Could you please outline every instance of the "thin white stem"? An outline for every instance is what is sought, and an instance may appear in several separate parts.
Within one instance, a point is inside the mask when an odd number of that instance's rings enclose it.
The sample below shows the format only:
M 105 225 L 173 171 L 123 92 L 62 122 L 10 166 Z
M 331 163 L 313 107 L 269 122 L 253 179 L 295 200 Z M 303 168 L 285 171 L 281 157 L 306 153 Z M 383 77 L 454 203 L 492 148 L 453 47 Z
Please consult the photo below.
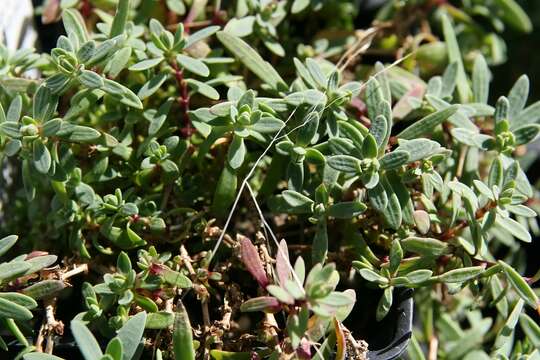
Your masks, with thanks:
M 280 129 L 263 152 L 256 161 L 244 179 L 237 194 L 231 209 L 228 215 L 224 226 L 216 244 L 213 249 L 208 262 L 209 263 L 211 262 L 218 249 L 222 242 L 232 218 L 232 217 L 240 199 L 242 193 L 249 180 L 255 171 L 258 165 L 266 155 L 273 145 L 277 140 L 280 133 L 285 127 L 288 122 L 294 115 L 298 107 L 296 107 L 291 113 Z
M 210 264 L 221 244 L 232 219 L 234 213 L 239 202 L 241 196 L 249 180 L 253 175 L 257 167 L 264 157 L 275 143 L 279 140 L 287 136 L 294 131 L 306 125 L 306 122 L 305 122 L 283 135 L 281 133 L 295 113 L 300 105 L 297 105 L 282 126 L 256 161 L 242 182 L 238 191 L 219 238 L 210 255 L 208 262 Z M 412 53 L 402 58 L 397 60 L 393 63 L 379 71 L 365 83 L 359 85 L 358 91 L 360 91 L 371 81 L 377 76 L 382 73 L 397 65 L 412 55 Z M 321 113 L 336 102 L 348 96 L 348 94 L 337 98 L 325 106 Z M 317 105 L 313 105 L 309 113 L 315 109 Z

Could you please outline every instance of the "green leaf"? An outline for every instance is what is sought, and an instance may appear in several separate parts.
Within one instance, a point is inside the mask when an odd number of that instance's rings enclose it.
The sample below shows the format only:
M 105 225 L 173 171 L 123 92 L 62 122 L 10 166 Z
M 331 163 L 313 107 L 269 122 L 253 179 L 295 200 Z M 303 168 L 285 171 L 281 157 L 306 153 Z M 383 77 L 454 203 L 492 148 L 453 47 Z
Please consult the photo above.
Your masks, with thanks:
M 441 98 L 451 98 L 454 92 L 456 85 L 457 76 L 458 70 L 458 63 L 454 62 L 448 65 L 444 72 L 442 79 L 442 85 L 440 94 Z
M 448 248 L 448 244 L 439 240 L 431 238 L 409 237 L 401 241 L 401 245 L 403 250 L 428 256 L 438 256 L 442 255 L 446 253 Z
M 203 77 L 207 77 L 210 73 L 210 71 L 204 62 L 198 59 L 187 56 L 179 53 L 176 57 L 177 62 L 184 68 L 189 71 L 195 74 L 199 75 Z
M 36 308 L 38 304 L 37 303 L 33 298 L 17 292 L 2 292 L 4 293 L 0 293 L 0 298 L 10 302 L 21 306 L 29 310 L 32 310 Z
M 185 48 L 187 49 L 188 48 L 194 44 L 216 33 L 221 28 L 218 26 L 208 26 L 196 32 L 195 32 L 189 36 L 186 42 Z
M 392 243 L 390 250 L 389 259 L 389 270 L 392 274 L 393 273 L 397 270 L 403 258 L 403 251 L 399 240 L 395 239 Z
M 28 353 L 23 355 L 23 359 L 26 360 L 63 360 L 63 359 L 57 356 L 45 353 L 31 352 L 33 353 Z
M 504 120 L 508 120 L 509 106 L 509 102 L 507 98 L 503 96 L 500 96 L 497 102 L 494 115 L 494 119 L 496 124 L 501 122 Z
M 503 327 L 499 331 L 495 340 L 493 347 L 495 349 L 499 349 L 505 345 L 509 340 L 510 342 L 514 331 L 515 326 L 516 326 L 519 319 L 520 314 L 521 314 L 524 302 L 523 299 L 519 299 L 516 303 L 512 311 L 509 315 Z
M 176 310 L 174 326 L 173 339 L 173 344 L 174 360 L 195 360 L 195 351 L 193 346 L 192 331 L 188 313 L 181 301 L 178 301 Z
M 388 204 L 386 208 L 382 212 L 385 220 L 388 225 L 393 229 L 397 230 L 400 228 L 403 218 L 401 206 L 399 200 L 397 196 L 393 191 L 387 180 L 384 177 L 384 186 L 388 195 Z
M 36 139 L 33 143 L 33 160 L 34 166 L 38 172 L 43 174 L 47 174 L 50 168 L 51 164 L 51 155 L 47 147 L 42 143 L 40 139 Z
M 307 149 L 306 150 L 305 159 L 308 163 L 320 166 L 324 166 L 326 163 L 326 159 L 322 153 L 321 152 L 314 148 L 309 148 Z
M 5 116 L 2 116 L 3 109 L 0 108 L 0 123 L 5 121 L 12 122 L 18 122 L 20 118 L 21 114 L 22 106 L 22 97 L 18 94 L 12 101 Z M 2 117 L 4 117 L 3 121 Z
M 235 135 L 229 147 L 228 154 L 228 162 L 231 168 L 234 170 L 238 169 L 243 163 L 247 152 L 245 144 L 243 138 Z
M 428 115 L 414 123 L 397 135 L 398 138 L 405 139 L 413 139 L 417 138 L 426 133 L 432 132 L 435 127 L 441 124 L 451 116 L 456 113 L 459 108 L 459 105 L 453 105 L 441 110 L 440 110 Z
M 453 115 L 448 118 L 448 122 L 457 127 L 461 127 L 473 131 L 478 132 L 477 126 L 473 123 L 469 117 L 469 114 L 465 110 L 469 109 L 466 106 L 461 106 Z M 441 99 L 428 94 L 424 96 L 428 101 L 430 105 L 434 107 L 437 110 L 443 110 L 453 105 Z
M 369 132 L 375 139 L 378 147 L 381 153 L 384 153 L 384 149 L 381 147 L 385 145 L 384 142 L 388 128 L 388 122 L 385 116 L 379 114 L 372 122 Z
M 130 66 L 129 69 L 131 71 L 142 71 L 150 69 L 158 65 L 163 61 L 163 57 L 157 57 L 159 58 L 147 59 L 139 62 Z
M 294 299 L 287 291 L 276 285 L 268 285 L 266 288 L 269 294 L 278 299 L 281 303 L 288 304 L 294 304 L 295 300 Z
M 302 11 L 309 6 L 310 2 L 309 0 L 294 0 L 291 8 L 291 12 L 294 14 L 296 14 Z
M 306 146 L 310 144 L 316 135 L 319 125 L 319 114 L 314 111 L 309 113 L 304 120 L 304 126 L 299 129 L 297 134 L 296 141 L 296 145 L 301 146 Z
M 361 276 L 366 280 L 370 282 L 375 282 L 381 284 L 386 284 L 388 283 L 388 279 L 380 275 L 374 271 L 369 269 L 360 269 L 358 270 Z
M 5 155 L 9 157 L 16 155 L 22 147 L 22 143 L 20 140 L 14 139 L 9 139 L 6 143 L 4 150 Z
M 415 335 L 413 334 L 412 333 L 411 339 L 410 346 L 407 347 L 407 354 L 410 360 L 425 360 L 425 356 L 424 355 L 421 347 L 417 340 Z
M 489 94 L 490 73 L 487 64 L 483 55 L 479 54 L 475 58 L 472 76 L 472 82 L 474 98 L 474 101 L 480 103 L 487 103 Z
M 192 281 L 188 277 L 181 273 L 173 270 L 164 265 L 162 267 L 162 273 L 161 275 L 164 281 L 173 286 L 181 288 L 189 288 L 193 286 Z
M 447 48 L 449 63 L 456 63 L 458 67 L 457 70 L 457 89 L 461 103 L 468 103 L 471 99 L 471 92 L 465 71 L 461 55 L 461 51 L 459 47 L 454 28 L 447 14 L 443 13 L 441 17 L 444 36 Z
M 511 233 L 514 237 L 527 243 L 531 242 L 532 238 L 530 234 L 525 227 L 515 220 L 511 218 L 498 215 L 496 219 L 497 225 L 503 229 Z
M 362 154 L 364 158 L 377 158 L 378 152 L 377 144 L 375 138 L 370 134 L 368 134 L 365 138 L 363 143 L 362 146 Z
M 140 312 L 129 319 L 117 333 L 118 338 L 120 339 L 124 347 L 123 360 L 131 360 L 136 352 L 141 342 L 146 322 L 146 312 Z
M 2 256 L 17 242 L 18 238 L 18 236 L 14 235 L 10 235 L 0 239 L 0 256 Z
M 256 16 L 246 16 L 241 18 L 233 18 L 229 20 L 223 30 L 225 32 L 231 35 L 239 37 L 244 37 L 249 35 L 253 33 L 253 27 L 256 20 Z
M 540 305 L 538 297 L 532 289 L 518 272 L 509 265 L 504 262 L 500 260 L 498 262 L 502 267 L 508 281 L 521 298 L 526 301 L 529 305 L 535 309 L 538 309 L 539 305 Z
M 143 107 L 141 100 L 128 88 L 112 80 L 108 79 L 104 79 L 104 85 L 102 90 L 114 97 L 118 98 L 125 105 L 133 107 L 137 109 L 142 109 Z
M 379 110 L 380 103 L 384 100 L 382 91 L 381 86 L 377 79 L 373 77 L 370 77 L 366 84 L 365 96 L 365 100 L 368 112 L 369 119 L 375 120 L 378 114 Z
M 348 219 L 356 216 L 362 213 L 367 209 L 366 205 L 360 202 L 354 201 L 347 202 L 342 202 L 331 205 L 328 209 L 328 215 L 332 217 L 343 219 Z
M 160 89 L 164 82 L 168 79 L 169 75 L 166 73 L 159 73 L 144 84 L 139 90 L 137 94 L 140 100 L 143 100 L 154 94 L 158 90 Z
M 166 0 L 167 7 L 173 12 L 179 15 L 184 15 L 186 11 L 185 3 L 181 0 Z
M 493 161 L 491 165 L 488 177 L 488 186 L 491 188 L 495 185 L 499 187 L 500 188 L 502 187 L 503 179 L 503 167 L 502 162 L 500 157 L 496 157 Z
M 283 121 L 279 119 L 271 117 L 262 117 L 262 118 L 252 125 L 251 125 L 250 129 L 251 129 L 262 134 L 274 133 L 282 129 L 285 125 Z
M 115 78 L 120 74 L 123 69 L 125 69 L 131 57 L 133 51 L 132 47 L 128 46 L 124 46 L 113 54 L 105 67 L 104 72 L 107 73 L 110 77 Z
M 522 75 L 515 83 L 511 89 L 508 95 L 509 107 L 508 118 L 511 123 L 513 119 L 521 113 L 526 104 L 529 93 L 529 79 L 526 75 Z
M 219 93 L 211 86 L 207 84 L 194 79 L 187 79 L 186 81 L 190 88 L 191 88 L 196 92 L 197 92 L 206 97 L 213 100 L 219 100 Z
M 63 281 L 59 280 L 46 279 L 31 285 L 23 289 L 22 292 L 26 295 L 32 298 L 37 300 L 49 297 L 56 295 L 59 291 L 63 290 L 66 286 Z
M 519 322 L 522 329 L 525 334 L 535 348 L 540 348 L 540 327 L 531 317 L 524 313 L 522 313 L 519 318 Z
M 379 182 L 374 188 L 368 189 L 368 193 L 371 205 L 377 210 L 382 212 L 388 205 L 388 196 L 386 191 L 383 185 Z
M 325 89 L 327 84 L 327 79 L 319 65 L 315 60 L 311 58 L 307 58 L 305 62 L 306 63 L 306 67 L 312 79 L 313 79 L 320 89 Z
M 502 284 L 498 276 L 491 276 L 489 286 L 490 284 L 490 289 L 493 300 L 494 301 L 498 311 L 505 319 L 508 315 L 508 299 L 504 296 L 508 290 L 505 287 L 504 290 Z
M 158 311 L 158 307 L 156 303 L 152 300 L 146 297 L 135 295 L 135 301 L 137 304 L 139 306 L 149 313 L 152 312 L 156 312 Z
M 238 179 L 235 171 L 227 165 L 224 166 L 219 179 L 217 185 L 214 195 L 212 204 L 213 208 L 213 213 L 220 217 L 225 216 L 229 210 L 229 208 L 235 199 Z
M 268 296 L 260 296 L 262 297 L 253 298 L 246 300 L 248 301 L 243 302 L 240 308 L 241 312 L 256 312 L 260 311 L 269 312 L 273 312 L 278 311 L 281 307 L 279 302 L 276 298 Z
M 347 173 L 357 173 L 361 172 L 361 164 L 360 160 L 351 156 L 347 155 L 336 155 L 328 158 L 327 162 L 329 166 L 336 170 Z
M 110 340 L 107 346 L 106 350 L 106 354 L 110 355 L 111 356 L 113 360 L 122 360 L 123 350 L 123 345 L 121 341 L 118 337 L 114 337 L 114 338 Z
M 322 92 L 318 90 L 314 89 L 308 89 L 301 91 L 295 92 L 286 96 L 285 101 L 289 104 L 295 106 L 302 104 L 307 104 L 315 106 L 320 104 L 323 105 L 326 103 L 327 99 L 326 95 Z
M 37 256 L 27 260 L 24 261 L 32 266 L 28 272 L 29 273 L 31 273 L 36 272 L 50 266 L 55 263 L 58 257 L 55 255 L 40 255 L 42 256 Z
M 61 129 L 56 135 L 69 141 L 78 142 L 90 142 L 95 140 L 101 137 L 101 133 L 98 131 L 90 127 L 78 125 L 64 124 Z
M 422 210 L 415 210 L 413 213 L 413 218 L 417 228 L 418 232 L 424 235 L 425 234 L 429 232 L 431 225 L 431 221 L 429 215 L 426 211 Z
M 159 131 L 165 122 L 171 107 L 174 100 L 173 98 L 170 98 L 160 106 L 158 110 L 154 115 L 152 119 L 148 128 L 148 132 L 149 136 L 155 136 Z
M 393 287 L 390 286 L 385 289 L 379 301 L 376 311 L 376 321 L 380 321 L 385 318 L 388 313 L 389 312 L 393 302 Z
M 18 123 L 10 122 L 2 122 L 4 123 L 0 123 L 0 134 L 1 134 L 9 138 L 20 138 L 21 136 L 19 129 L 20 131 L 20 126 Z
M 93 66 L 107 58 L 110 54 L 110 52 L 114 49 L 116 44 L 115 40 L 110 39 L 101 43 L 96 47 L 93 56 L 84 64 L 88 67 Z
M 3 280 L 11 279 L 15 277 L 26 273 L 31 267 L 29 263 L 21 261 L 15 261 L 17 262 L 1 263 L 0 266 L 0 281 L 5 281 Z
M 475 278 L 485 271 L 485 268 L 482 266 L 478 266 L 474 267 L 469 267 L 454 269 L 437 276 L 437 279 L 442 282 L 449 283 L 461 283 Z
M 540 125 L 536 124 L 528 124 L 530 125 L 525 125 L 517 129 L 512 131 L 515 137 L 515 145 L 521 145 L 528 144 L 536 139 L 540 131 Z
M 285 190 L 282 194 L 283 198 L 288 205 L 294 208 L 309 208 L 313 206 L 314 202 L 313 200 L 302 194 L 295 191 L 289 190 Z
M 123 251 L 121 251 L 117 259 L 117 271 L 121 272 L 123 274 L 129 274 L 132 268 L 132 265 L 128 255 Z
M 129 13 L 130 7 L 130 0 L 119 0 L 118 3 L 116 13 L 112 22 L 109 37 L 112 38 L 119 35 L 123 34 L 125 29 Z
M 458 181 L 450 181 L 447 186 L 454 192 L 458 194 L 466 200 L 470 206 L 472 211 L 476 211 L 478 207 L 478 199 L 476 195 L 472 189 L 466 185 Z
M 33 107 L 33 117 L 44 122 L 50 119 L 56 110 L 58 102 L 57 96 L 53 95 L 50 89 L 44 86 L 40 86 L 36 92 L 34 96 Z
M 42 136 L 44 137 L 48 137 L 56 135 L 61 128 L 63 123 L 62 119 L 57 118 L 56 119 L 52 119 L 48 121 L 43 125 L 42 130 Z
M 70 324 L 70 328 L 77 343 L 79 349 L 86 360 L 100 360 L 103 355 L 102 351 L 97 341 L 91 332 L 83 322 L 78 320 L 72 320 Z M 131 358 L 124 358 L 124 360 L 127 360 Z
M 309 88 L 316 89 L 317 85 L 311 75 L 307 68 L 298 58 L 294 58 L 293 60 L 296 70 L 297 73 L 299 77 Z
M 69 39 L 74 43 L 77 48 L 89 40 L 88 34 L 85 25 L 84 20 L 81 15 L 77 10 L 73 9 L 67 9 L 62 12 L 62 18 L 65 30 L 68 35 Z
M 145 327 L 147 329 L 164 329 L 174 324 L 175 316 L 173 313 L 165 311 L 156 312 L 147 314 L 147 317 Z
M 409 162 L 410 154 L 408 151 L 401 150 L 397 149 L 387 154 L 380 159 L 380 165 L 382 169 L 389 170 L 395 169 Z
M 20 321 L 25 321 L 30 320 L 33 316 L 31 312 L 25 307 L 0 296 L 0 317 L 9 318 Z
M 376 77 L 380 84 L 381 88 L 381 93 L 383 97 L 383 100 L 388 103 L 392 103 L 391 93 L 389 81 L 387 74 L 387 69 L 385 69 L 385 67 L 382 63 L 378 61 L 375 65 L 375 70 L 377 74 Z
M 78 79 L 82 85 L 90 89 L 95 89 L 103 87 L 104 85 L 103 77 L 92 71 L 84 70 L 82 70 L 80 75 L 79 75 Z
M 540 101 L 537 101 L 526 108 L 514 118 L 512 119 L 511 128 L 514 129 L 526 124 L 537 122 L 540 120 Z
M 328 233 L 326 219 L 322 218 L 317 224 L 315 231 L 315 235 L 313 239 L 312 246 L 312 263 L 319 263 L 323 264 L 325 263 L 328 251 Z
M 427 269 L 420 269 L 411 272 L 405 275 L 406 279 L 412 283 L 415 284 L 421 283 L 430 279 L 432 275 L 432 271 Z
M 309 314 L 307 306 L 303 306 L 299 312 L 294 314 L 290 314 L 287 319 L 286 327 L 289 338 L 293 349 L 297 349 L 300 344 L 301 340 L 306 332 L 309 318 Z
M 499 8 L 499 12 L 498 12 L 505 23 L 517 30 L 527 33 L 531 32 L 533 28 L 531 21 L 525 12 L 518 4 L 515 0 L 495 0 L 494 2 Z
M 249 360 L 253 357 L 252 356 L 251 352 L 231 352 L 219 350 L 211 350 L 210 352 L 210 356 L 215 360 Z
M 239 38 L 222 31 L 217 33 L 217 37 L 226 48 L 234 54 L 236 58 L 242 62 L 247 67 L 263 81 L 269 85 L 274 89 L 277 90 L 286 86 L 285 82 L 269 63 L 263 60 L 262 57 L 245 42 Z

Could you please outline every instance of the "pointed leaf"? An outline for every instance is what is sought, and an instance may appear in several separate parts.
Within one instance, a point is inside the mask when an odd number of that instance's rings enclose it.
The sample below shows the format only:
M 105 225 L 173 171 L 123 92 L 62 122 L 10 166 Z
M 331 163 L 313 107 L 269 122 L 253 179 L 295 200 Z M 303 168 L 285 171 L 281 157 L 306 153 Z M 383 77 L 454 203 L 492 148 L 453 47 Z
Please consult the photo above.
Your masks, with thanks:
M 79 349 L 86 360 L 100 360 L 103 355 L 102 351 L 97 341 L 91 332 L 82 321 L 72 320 L 70 326 L 71 330 L 76 341 Z M 124 358 L 124 360 L 131 359 L 129 358 Z

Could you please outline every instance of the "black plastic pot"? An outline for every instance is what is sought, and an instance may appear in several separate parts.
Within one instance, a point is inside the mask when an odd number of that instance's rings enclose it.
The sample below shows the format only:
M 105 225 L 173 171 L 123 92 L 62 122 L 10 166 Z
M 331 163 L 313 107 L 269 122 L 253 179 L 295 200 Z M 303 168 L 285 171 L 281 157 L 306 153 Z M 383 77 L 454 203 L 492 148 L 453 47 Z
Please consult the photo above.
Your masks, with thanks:
M 82 355 L 76 343 L 70 334 L 69 336 L 58 337 L 54 344 L 54 355 L 58 356 L 65 359 L 83 359 Z M 6 356 L 6 359 L 13 359 L 21 351 L 25 349 L 17 340 L 13 340 L 8 343 L 8 352 L 1 354 Z M 27 339 L 30 343 L 36 339 L 28 338 Z
M 375 317 L 375 310 L 381 294 L 380 290 L 362 288 L 357 291 L 357 301 L 351 314 L 344 324 L 351 330 L 355 338 L 365 340 L 369 346 L 369 350 L 367 356 L 369 360 L 386 360 L 397 359 L 407 348 L 412 332 L 413 310 L 413 303 L 412 290 L 408 289 L 395 289 L 393 296 L 393 304 L 388 315 L 382 321 L 378 322 Z
M 406 350 L 412 333 L 413 305 L 412 290 L 397 289 L 394 293 L 394 300 L 392 308 L 386 318 L 378 323 L 375 318 L 375 310 L 381 291 L 363 288 L 357 291 L 358 298 L 354 309 L 345 324 L 357 339 L 362 339 L 368 342 L 370 349 L 367 354 L 368 360 L 389 360 L 396 359 Z M 55 341 L 55 354 L 66 359 L 78 359 L 82 357 L 78 348 L 71 335 L 67 334 Z M 9 351 L 6 356 L 11 359 L 24 348 L 15 340 L 8 342 Z M 66 327 L 66 332 L 70 331 Z

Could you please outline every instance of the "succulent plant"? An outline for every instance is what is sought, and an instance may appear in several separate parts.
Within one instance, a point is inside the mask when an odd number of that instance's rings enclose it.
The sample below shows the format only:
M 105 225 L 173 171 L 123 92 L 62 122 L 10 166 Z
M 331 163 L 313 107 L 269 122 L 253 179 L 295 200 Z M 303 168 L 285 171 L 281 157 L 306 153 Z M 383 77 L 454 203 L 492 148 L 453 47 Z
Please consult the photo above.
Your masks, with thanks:
M 33 311 L 39 306 L 36 300 L 52 297 L 65 287 L 63 279 L 42 279 L 39 272 L 53 265 L 57 261 L 57 256 L 41 252 L 33 252 L 29 254 L 21 254 L 11 260 L 0 263 L 0 320 L 3 329 L 10 333 L 20 343 L 26 348 L 22 353 L 30 351 L 34 348 L 29 342 L 21 328 L 26 328 L 27 322 L 33 319 Z M 15 234 L 0 239 L 0 256 L 4 256 L 17 242 L 18 238 Z M 4 351 L 7 349 L 7 343 L 0 336 L 0 343 Z
M 45 21 L 61 20 L 67 35 L 60 35 L 49 55 L 26 49 L 10 51 L 0 44 L 0 219 L 3 233 L 18 233 L 23 239 L 13 251 L 14 259 L 0 264 L 0 321 L 3 350 L 13 350 L 12 337 L 24 347 L 18 359 L 57 359 L 57 339 L 73 336 L 82 358 L 94 360 L 163 359 L 337 359 L 365 357 L 370 345 L 361 338 L 359 315 L 368 312 L 371 328 L 390 322 L 400 288 L 414 289 L 417 322 L 407 351 L 410 359 L 436 358 L 538 358 L 538 273 L 528 246 L 538 234 L 538 186 L 526 176 L 535 156 L 526 147 L 539 137 L 540 102 L 527 103 L 531 80 L 523 74 L 508 91 L 495 88 L 490 67 L 506 60 L 503 38 L 507 28 L 529 33 L 532 23 L 514 0 L 473 1 L 387 1 L 371 19 L 366 4 L 350 1 L 239 1 L 67 0 L 47 2 L 43 7 Z M 16 236 L 0 239 L 0 257 L 14 244 Z M 44 314 L 40 330 L 33 331 L 32 311 Z M 359 308 L 363 297 L 374 296 L 374 308 Z M 75 273 L 83 278 L 61 293 Z M 81 291 L 83 301 L 73 301 Z

